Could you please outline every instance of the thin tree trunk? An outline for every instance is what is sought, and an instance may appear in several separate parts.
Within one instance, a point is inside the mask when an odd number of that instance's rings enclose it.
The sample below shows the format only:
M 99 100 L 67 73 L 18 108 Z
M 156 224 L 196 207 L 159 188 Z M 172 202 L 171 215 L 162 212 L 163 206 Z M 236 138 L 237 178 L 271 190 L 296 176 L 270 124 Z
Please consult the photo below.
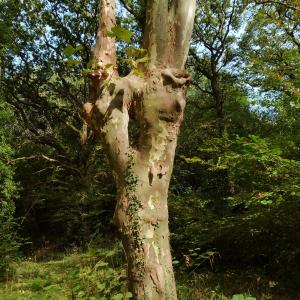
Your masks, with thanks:
M 115 175 L 117 186 L 117 204 L 114 219 L 121 233 L 128 264 L 129 289 L 133 294 L 133 299 L 166 300 L 177 299 L 175 282 L 172 265 L 169 237 L 167 196 L 172 171 L 179 128 L 183 118 L 186 89 L 191 77 L 183 69 L 186 59 L 193 25 L 195 9 L 195 0 L 173 0 L 169 8 L 166 0 L 147 1 L 144 47 L 148 52 L 150 60 L 148 64 L 141 66 L 140 70 L 144 73 L 143 78 L 132 73 L 122 79 L 117 75 L 114 40 L 106 34 L 115 24 L 114 13 L 115 5 L 114 0 L 102 0 L 100 8 L 100 22 L 95 50 L 96 67 L 91 75 L 94 99 L 84 106 L 86 121 L 101 138 L 106 148 Z M 129 119 L 134 119 L 139 125 L 139 142 L 134 146 L 129 140 Z M 107 72 L 106 64 L 112 64 Z M 107 84 L 103 85 L 104 79 Z
M 225 130 L 225 125 L 224 106 L 224 98 L 222 94 L 222 92 L 219 85 L 219 78 L 216 72 L 213 72 L 213 75 L 211 79 L 211 86 L 213 99 L 214 99 L 217 116 L 217 132 L 219 137 L 223 137 Z

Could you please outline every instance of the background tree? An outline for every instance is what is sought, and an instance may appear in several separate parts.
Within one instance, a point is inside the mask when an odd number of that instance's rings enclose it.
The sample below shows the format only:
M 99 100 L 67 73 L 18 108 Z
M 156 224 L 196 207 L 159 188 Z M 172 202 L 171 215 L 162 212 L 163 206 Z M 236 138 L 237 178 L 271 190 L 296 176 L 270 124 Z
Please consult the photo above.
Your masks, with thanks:
M 245 65 L 244 72 L 246 81 L 252 88 L 253 94 L 260 95 L 253 98 L 256 105 L 264 109 L 276 119 L 276 127 L 267 135 L 271 134 L 278 144 L 285 148 L 285 153 L 290 157 L 298 157 L 299 137 L 297 128 L 299 127 L 298 117 L 300 104 L 300 96 L 299 92 L 300 74 L 299 64 L 300 60 L 299 49 L 299 36 L 300 32 L 299 21 L 299 4 L 293 1 L 278 2 L 276 1 L 255 1 L 255 5 L 253 8 L 253 17 L 247 27 L 240 45 L 243 54 Z
M 193 47 L 191 50 L 191 65 L 195 72 L 195 77 L 194 81 L 195 85 L 204 96 L 206 105 L 202 108 L 213 109 L 216 113 L 216 123 L 218 135 L 222 136 L 225 129 L 224 104 L 225 100 L 229 98 L 232 92 L 231 88 L 236 79 L 231 70 L 234 66 L 234 62 L 236 58 L 235 44 L 237 39 L 237 33 L 242 27 L 242 15 L 245 9 L 245 5 L 239 0 L 230 1 L 226 0 L 218 1 L 198 1 L 198 5 L 193 37 Z
M 14 116 L 13 112 L 4 100 L 4 92 L 1 80 L 0 87 L 0 262 L 0 278 L 5 275 L 13 258 L 15 258 L 20 246 L 18 233 L 17 232 L 18 227 L 16 223 L 15 214 L 15 201 L 19 195 L 19 187 L 15 177 L 15 167 L 12 162 L 16 153 L 13 148 L 15 137 L 13 127 L 13 121 Z M 2 80 L 2 60 L 6 51 L 12 44 L 11 40 L 13 36 L 12 25 L 13 14 L 17 12 L 18 8 L 17 4 L 12 1 L 3 1 L 0 5 L 0 76 Z M 6 17 L 4 22 L 3 16 L 5 15 Z
M 36 1 L 30 2 L 24 1 L 15 12 L 8 16 L 9 10 L 2 10 L 4 20 L 11 20 L 12 43 L 4 51 L 2 64 L 3 74 L 2 79 L 3 97 L 14 111 L 16 118 L 14 129 L 17 138 L 15 142 L 16 154 L 19 158 L 17 177 L 23 187 L 20 200 L 17 200 L 18 216 L 26 216 L 23 225 L 23 233 L 31 237 L 34 248 L 42 245 L 47 240 L 62 248 L 69 242 L 84 244 L 90 231 L 94 232 L 100 224 L 96 220 L 110 205 L 114 188 L 112 184 L 106 185 L 108 189 L 95 188 L 100 178 L 110 181 L 105 160 L 100 168 L 95 169 L 94 162 L 103 160 L 101 147 L 93 142 L 94 138 L 90 136 L 88 143 L 83 143 L 82 138 L 84 134 L 82 112 L 82 105 L 88 96 L 88 80 L 78 76 L 87 66 L 90 59 L 90 53 L 97 26 L 92 20 L 97 16 L 98 1 L 90 1 L 83 4 L 79 1 Z M 105 205 L 101 208 L 95 209 L 99 204 L 97 197 L 103 198 Z M 95 215 L 86 214 L 88 210 L 100 212 Z M 61 230 L 64 231 L 59 240 L 56 233 Z M 86 34 L 83 36 L 78 33 L 78 29 Z M 95 153 L 101 154 L 95 157 Z

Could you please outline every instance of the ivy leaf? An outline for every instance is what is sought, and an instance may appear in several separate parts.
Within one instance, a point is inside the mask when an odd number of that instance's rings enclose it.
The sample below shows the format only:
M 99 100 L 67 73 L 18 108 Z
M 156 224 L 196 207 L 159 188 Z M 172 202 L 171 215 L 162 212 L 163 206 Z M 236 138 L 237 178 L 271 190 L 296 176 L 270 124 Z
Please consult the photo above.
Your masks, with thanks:
M 131 41 L 131 37 L 133 36 L 133 33 L 127 29 L 123 27 L 119 26 L 116 26 L 111 28 L 111 32 L 108 32 L 108 36 L 113 37 L 119 38 L 120 39 L 128 43 L 132 42 Z

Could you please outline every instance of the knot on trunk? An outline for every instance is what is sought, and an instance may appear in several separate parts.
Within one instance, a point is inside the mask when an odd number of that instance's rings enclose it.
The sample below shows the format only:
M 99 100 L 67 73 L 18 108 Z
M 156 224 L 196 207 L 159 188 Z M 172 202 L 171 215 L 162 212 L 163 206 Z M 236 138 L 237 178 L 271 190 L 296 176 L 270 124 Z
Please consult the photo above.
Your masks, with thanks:
M 188 84 L 191 80 L 191 75 L 188 73 L 178 69 L 165 69 L 161 72 L 163 79 L 163 84 L 166 85 L 172 85 L 173 88 L 179 88 Z

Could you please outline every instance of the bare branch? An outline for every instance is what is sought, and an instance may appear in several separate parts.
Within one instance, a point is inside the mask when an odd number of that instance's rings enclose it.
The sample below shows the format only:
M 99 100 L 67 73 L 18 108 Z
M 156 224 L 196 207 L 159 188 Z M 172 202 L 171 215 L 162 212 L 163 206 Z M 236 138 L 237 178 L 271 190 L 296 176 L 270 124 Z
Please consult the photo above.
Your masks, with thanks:
M 19 157 L 8 161 L 8 164 L 10 164 L 14 163 L 18 161 L 32 160 L 36 160 L 43 159 L 53 163 L 56 163 L 60 165 L 66 169 L 69 169 L 75 171 L 75 172 L 80 174 L 81 177 L 81 173 L 79 169 L 72 166 L 66 164 L 56 159 L 55 159 L 43 154 L 40 155 L 35 155 L 24 157 Z

